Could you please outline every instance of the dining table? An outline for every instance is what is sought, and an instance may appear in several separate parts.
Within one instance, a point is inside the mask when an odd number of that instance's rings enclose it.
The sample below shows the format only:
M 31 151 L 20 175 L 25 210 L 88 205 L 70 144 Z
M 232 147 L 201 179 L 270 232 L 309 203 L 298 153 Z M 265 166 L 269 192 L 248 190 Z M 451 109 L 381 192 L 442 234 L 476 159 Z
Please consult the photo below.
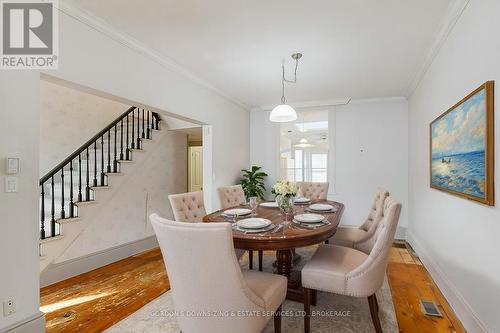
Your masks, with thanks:
M 234 248 L 253 251 L 276 251 L 275 273 L 285 276 L 288 280 L 287 299 L 299 302 L 303 302 L 303 291 L 300 281 L 300 272 L 293 267 L 298 265 L 294 259 L 295 249 L 325 242 L 334 235 L 340 222 L 344 209 L 344 203 L 326 200 L 313 200 L 305 204 L 294 204 L 293 213 L 289 216 L 282 213 L 278 207 L 267 207 L 261 203 L 255 209 L 251 217 L 263 218 L 269 220 L 274 226 L 262 232 L 252 233 L 235 227 L 236 222 L 249 216 L 229 217 L 223 213 L 229 208 L 216 211 L 203 217 L 203 222 L 229 222 L 233 224 L 233 233 Z M 324 222 L 317 225 L 302 225 L 293 221 L 293 217 L 310 211 L 309 206 L 316 203 L 328 204 L 334 207 L 331 211 L 315 212 L 324 216 Z M 230 208 L 249 208 L 248 205 L 240 205 Z

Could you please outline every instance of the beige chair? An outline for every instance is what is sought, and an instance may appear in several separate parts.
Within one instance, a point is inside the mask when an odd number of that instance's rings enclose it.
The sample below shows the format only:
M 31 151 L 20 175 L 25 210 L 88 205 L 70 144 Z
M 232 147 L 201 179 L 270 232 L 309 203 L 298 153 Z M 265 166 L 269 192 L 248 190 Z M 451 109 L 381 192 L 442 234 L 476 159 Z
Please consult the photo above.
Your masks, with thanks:
M 378 306 L 375 294 L 381 287 L 383 283 L 390 251 L 395 235 L 401 209 L 401 204 L 390 197 L 385 200 L 382 218 L 377 229 L 375 243 L 369 255 L 355 249 L 334 245 L 320 245 L 316 252 L 302 270 L 302 284 L 304 288 L 304 308 L 305 312 L 304 323 L 305 332 L 309 332 L 310 322 L 310 307 L 312 290 L 316 290 L 355 297 L 367 297 L 374 326 L 377 333 L 382 332 L 378 313 Z
M 223 209 L 240 205 L 246 204 L 246 199 L 245 194 L 241 185 L 234 185 L 232 186 L 221 187 L 217 189 L 217 190 L 221 206 Z
M 168 197 L 173 211 L 174 217 L 176 221 L 189 222 L 202 222 L 203 218 L 206 214 L 204 204 L 203 191 L 198 191 L 196 192 L 190 192 L 186 193 L 169 195 Z
M 196 192 L 190 192 L 186 193 L 169 195 L 168 197 L 173 211 L 174 217 L 177 222 L 203 222 L 203 218 L 206 214 L 206 211 L 204 205 L 203 191 L 198 191 Z M 243 257 L 244 251 L 239 249 L 235 249 L 237 257 L 239 258 Z
M 245 194 L 241 185 L 232 185 L 234 186 L 221 187 L 217 189 L 221 207 L 222 209 L 226 209 L 232 207 L 246 204 L 246 199 Z M 262 271 L 263 251 L 258 251 L 258 257 L 259 271 Z M 253 269 L 253 251 L 248 249 L 249 261 L 249 269 Z M 244 253 L 243 250 L 236 249 L 237 255 L 239 259 Z
M 385 200 L 389 196 L 389 192 L 383 189 L 378 189 L 372 204 L 368 217 L 362 225 L 358 227 L 340 226 L 333 237 L 329 239 L 329 244 L 350 247 L 364 252 L 369 254 L 374 244 L 375 240 L 374 236 L 379 223 L 382 218 L 383 209 Z
M 328 181 L 324 183 L 322 182 L 297 182 L 296 184 L 298 189 L 297 196 L 304 197 L 308 198 L 312 200 L 325 200 L 327 197 L 329 185 Z
M 181 331 L 190 333 L 203 332 L 246 332 L 250 333 L 261 332 L 271 317 L 268 313 L 277 312 L 274 316 L 275 333 L 281 331 L 281 318 L 279 314 L 282 302 L 286 299 L 287 279 L 282 276 L 269 273 L 250 271 L 242 271 L 233 250 L 232 231 L 229 223 L 188 223 L 169 221 L 152 213 L 150 220 L 157 236 L 164 260 L 172 292 L 174 306 L 177 313 L 194 313 L 207 314 L 207 316 L 197 316 L 181 315 L 177 317 Z

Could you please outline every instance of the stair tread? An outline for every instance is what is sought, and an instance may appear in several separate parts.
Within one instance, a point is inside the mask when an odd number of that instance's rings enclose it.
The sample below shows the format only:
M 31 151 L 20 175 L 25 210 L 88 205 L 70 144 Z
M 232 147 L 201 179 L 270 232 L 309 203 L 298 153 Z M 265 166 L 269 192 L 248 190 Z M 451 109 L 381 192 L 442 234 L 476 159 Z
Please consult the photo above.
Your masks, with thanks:
M 79 217 L 73 217 L 71 218 L 57 219 L 56 222 L 60 224 L 62 224 L 74 222 L 81 220 L 81 218 Z
M 62 235 L 58 235 L 53 237 L 48 237 L 44 239 L 40 239 L 40 244 L 43 244 L 58 240 L 62 239 L 63 238 L 65 237 Z

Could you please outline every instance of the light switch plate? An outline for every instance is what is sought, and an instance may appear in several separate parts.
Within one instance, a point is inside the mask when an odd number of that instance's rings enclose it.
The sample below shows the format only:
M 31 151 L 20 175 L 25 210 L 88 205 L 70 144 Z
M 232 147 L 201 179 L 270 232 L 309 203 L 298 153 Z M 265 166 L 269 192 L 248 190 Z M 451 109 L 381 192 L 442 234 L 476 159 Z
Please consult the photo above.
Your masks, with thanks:
M 10 316 L 16 312 L 16 303 L 14 298 L 10 298 L 12 299 L 8 299 L 3 302 L 3 313 L 4 317 Z
M 20 159 L 18 158 L 12 158 L 8 157 L 6 163 L 6 173 L 9 174 L 15 174 L 19 173 L 20 165 Z
M 5 177 L 5 192 L 8 193 L 17 193 L 18 191 L 18 177 Z

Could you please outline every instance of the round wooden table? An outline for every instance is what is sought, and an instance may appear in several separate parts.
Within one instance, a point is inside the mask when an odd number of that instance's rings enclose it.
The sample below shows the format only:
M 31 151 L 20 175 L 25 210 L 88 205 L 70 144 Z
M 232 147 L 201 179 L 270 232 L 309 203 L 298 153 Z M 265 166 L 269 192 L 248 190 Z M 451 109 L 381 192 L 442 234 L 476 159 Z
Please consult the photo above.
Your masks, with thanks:
M 302 301 L 302 289 L 300 285 L 300 271 L 293 271 L 293 253 L 295 248 L 303 247 L 324 242 L 334 235 L 340 222 L 344 209 L 344 205 L 338 202 L 323 200 L 318 200 L 311 203 L 328 203 L 336 208 L 336 212 L 322 213 L 328 220 L 330 224 L 321 226 L 314 229 L 309 229 L 290 222 L 286 225 L 272 231 L 258 234 L 246 233 L 235 230 L 233 230 L 233 237 L 235 248 L 246 250 L 275 250 L 277 261 L 277 273 L 288 278 L 288 292 L 287 297 L 293 300 Z M 254 216 L 269 219 L 274 225 L 283 225 L 284 219 L 278 208 L 272 208 L 264 207 L 259 205 Z M 222 216 L 223 209 L 203 217 L 203 222 L 227 222 L 232 219 Z M 303 213 L 310 204 L 302 205 L 295 204 L 294 209 L 294 215 Z

